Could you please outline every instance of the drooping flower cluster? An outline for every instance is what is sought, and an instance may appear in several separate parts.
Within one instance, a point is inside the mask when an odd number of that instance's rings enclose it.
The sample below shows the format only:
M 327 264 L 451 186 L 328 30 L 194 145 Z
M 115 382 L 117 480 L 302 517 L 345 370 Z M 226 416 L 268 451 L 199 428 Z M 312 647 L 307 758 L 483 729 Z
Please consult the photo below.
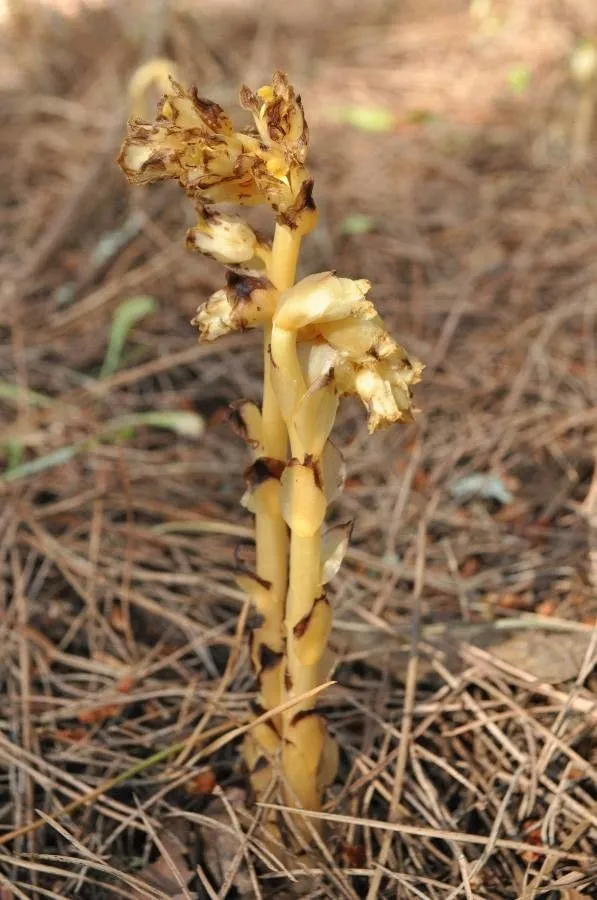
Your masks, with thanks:
M 146 184 L 166 179 L 176 179 L 197 205 L 198 225 L 189 232 L 188 245 L 229 264 L 247 263 L 259 252 L 260 242 L 247 224 L 223 213 L 211 214 L 208 205 L 228 202 L 243 206 L 267 204 L 275 211 L 278 222 L 306 234 L 316 223 L 316 211 L 312 196 L 313 183 L 304 164 L 308 145 L 308 132 L 301 101 L 283 73 L 277 72 L 271 83 L 254 92 L 243 86 L 240 96 L 243 107 L 251 112 L 254 123 L 253 129 L 235 131 L 231 119 L 217 103 L 201 98 L 195 89 L 187 91 L 172 79 L 172 91 L 162 99 L 153 124 L 136 118 L 130 122 L 118 161 L 130 181 L 136 184 Z
M 241 300 L 235 292 L 219 292 L 200 307 L 194 322 L 199 326 L 201 339 L 209 341 L 226 333 L 259 324 L 274 313 L 271 345 L 274 381 L 283 413 L 293 413 L 293 426 L 306 454 L 320 455 L 323 418 L 333 423 L 337 396 L 354 395 L 359 397 L 367 408 L 369 432 L 399 422 L 410 422 L 413 418 L 411 387 L 420 380 L 422 368 L 389 334 L 371 302 L 365 298 L 370 286 L 369 281 L 340 278 L 329 271 L 308 276 L 276 298 L 273 291 L 243 291 Z M 289 387 L 286 375 L 289 363 L 289 343 L 298 368 Z

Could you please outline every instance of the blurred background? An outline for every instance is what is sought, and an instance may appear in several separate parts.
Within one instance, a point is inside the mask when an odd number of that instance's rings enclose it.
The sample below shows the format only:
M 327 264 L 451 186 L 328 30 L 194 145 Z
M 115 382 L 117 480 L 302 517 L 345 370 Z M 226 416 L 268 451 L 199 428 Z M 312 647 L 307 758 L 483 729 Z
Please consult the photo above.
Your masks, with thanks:
M 183 81 L 226 106 L 234 105 L 242 82 L 256 88 L 282 67 L 302 94 L 311 133 L 310 163 L 321 218 L 302 255 L 301 273 L 329 269 L 373 281 L 373 296 L 395 337 L 426 364 L 417 424 L 368 437 L 362 408 L 347 401 L 338 424 L 338 441 L 346 448 L 348 483 L 336 515 L 356 518 L 352 552 L 335 587 L 337 686 L 328 701 L 345 756 L 336 811 L 384 819 L 396 813 L 389 800 L 403 704 L 412 615 L 426 650 L 418 664 L 424 700 L 456 689 L 449 672 L 469 672 L 457 695 L 517 708 L 525 723 L 503 726 L 520 759 L 471 736 L 457 745 L 440 736 L 478 716 L 478 706 L 429 707 L 418 769 L 408 764 L 401 789 L 403 809 L 415 824 L 489 834 L 513 771 L 534 745 L 544 767 L 506 823 L 507 836 L 526 841 L 541 831 L 573 757 L 580 771 L 550 837 L 556 846 L 588 814 L 577 848 L 585 853 L 596 818 L 585 779 L 595 751 L 590 746 L 597 580 L 597 482 L 593 482 L 597 441 L 597 184 L 595 108 L 597 101 L 597 7 L 593 0 L 307 0 L 298 3 L 192 0 L 1 0 L 0 21 L 0 548 L 3 571 L 2 681 L 8 700 L 0 734 L 2 825 L 6 832 L 56 808 L 149 752 L 191 733 L 199 720 L 236 723 L 253 689 L 242 648 L 231 676 L 227 669 L 242 598 L 231 576 L 239 552 L 250 558 L 250 519 L 238 506 L 247 456 L 225 421 L 229 402 L 259 396 L 259 337 L 251 332 L 199 347 L 190 321 L 198 304 L 223 283 L 219 265 L 185 251 L 184 236 L 194 212 L 174 184 L 131 189 L 115 163 L 127 116 L 127 85 L 137 66 L 158 55 L 173 60 Z M 126 870 L 157 881 L 152 832 L 170 812 L 203 809 L 202 790 L 164 796 L 157 774 L 134 786 L 149 807 L 143 820 L 130 791 L 67 824 L 67 835 L 49 826 L 15 841 L 14 853 L 72 854 L 71 831 L 97 859 L 113 859 L 116 871 L 73 876 L 72 867 L 51 876 L 4 860 L 2 900 L 51 884 L 59 896 L 104 897 Z M 536 861 L 509 848 L 484 861 L 473 887 L 481 897 L 514 897 Z M 464 877 L 448 844 L 428 842 L 402 864 L 404 897 L 424 874 L 455 887 Z M 379 845 L 347 825 L 339 840 L 345 865 L 361 871 L 349 888 L 366 897 Z M 236 747 L 227 747 L 212 764 L 221 791 L 238 782 Z M 581 892 L 587 873 L 580 862 L 543 875 L 570 878 Z M 412 838 L 397 837 L 384 858 L 390 869 Z M 523 674 L 550 687 L 537 700 Z M 498 790 L 492 780 L 497 758 L 506 774 Z M 554 726 L 559 750 L 544 747 Z M 431 749 L 453 766 L 429 761 Z

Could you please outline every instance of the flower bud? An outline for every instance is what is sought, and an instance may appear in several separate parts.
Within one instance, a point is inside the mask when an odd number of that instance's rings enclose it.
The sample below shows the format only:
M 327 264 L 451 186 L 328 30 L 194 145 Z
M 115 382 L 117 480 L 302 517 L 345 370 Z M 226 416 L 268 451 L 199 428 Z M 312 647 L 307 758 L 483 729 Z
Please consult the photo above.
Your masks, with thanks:
M 186 241 L 188 249 L 196 250 L 225 264 L 232 265 L 249 262 L 254 256 L 258 243 L 257 238 L 252 229 L 243 220 L 238 217 L 222 213 L 215 213 L 211 212 L 200 219 L 199 223 L 188 231 Z

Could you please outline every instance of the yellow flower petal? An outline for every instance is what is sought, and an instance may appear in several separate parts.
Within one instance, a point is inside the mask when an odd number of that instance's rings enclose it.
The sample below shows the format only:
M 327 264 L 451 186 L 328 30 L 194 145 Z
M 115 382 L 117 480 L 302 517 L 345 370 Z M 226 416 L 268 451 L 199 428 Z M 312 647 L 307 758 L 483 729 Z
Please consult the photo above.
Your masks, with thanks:
M 296 330 L 312 324 L 330 322 L 351 317 L 362 319 L 373 318 L 376 314 L 373 304 L 365 298 L 370 285 L 367 280 L 355 280 L 337 277 L 330 271 L 307 276 L 281 295 L 273 321 L 279 327 L 290 330 Z
M 397 350 L 397 344 L 387 331 L 381 319 L 377 315 L 374 319 L 364 320 L 351 317 L 333 322 L 322 323 L 319 328 L 320 333 L 330 345 L 354 359 L 358 359 L 369 356 L 379 360 L 390 356 Z

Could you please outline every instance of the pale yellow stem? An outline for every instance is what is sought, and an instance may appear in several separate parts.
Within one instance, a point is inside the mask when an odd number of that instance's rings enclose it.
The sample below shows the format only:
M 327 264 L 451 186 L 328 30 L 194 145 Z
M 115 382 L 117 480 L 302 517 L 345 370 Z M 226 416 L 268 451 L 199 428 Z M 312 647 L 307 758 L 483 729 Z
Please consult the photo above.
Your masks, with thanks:
M 263 336 L 263 355 L 264 377 L 262 413 L 262 439 L 264 450 L 264 455 L 278 459 L 285 460 L 287 455 L 288 434 L 272 384 L 272 366 L 270 352 L 272 326 L 270 322 L 264 326 Z
M 280 634 L 286 638 L 285 681 L 280 683 L 281 697 L 292 700 L 321 682 L 321 657 L 325 649 L 323 640 L 317 660 L 311 665 L 300 660 L 300 638 L 305 635 L 300 623 L 306 624 L 321 593 L 321 529 L 308 536 L 292 532 L 290 543 L 290 564 L 288 569 L 288 540 L 286 527 L 281 518 L 270 515 L 256 517 L 258 574 L 275 585 L 272 595 L 272 612 L 262 630 L 271 644 L 272 628 L 280 621 Z M 310 450 L 301 443 L 292 421 L 298 402 L 307 390 L 298 359 L 295 332 L 267 326 L 264 332 L 264 364 L 263 439 L 265 455 L 286 460 L 288 437 L 291 445 L 291 455 L 302 464 Z M 314 702 L 310 699 L 284 713 L 276 725 L 282 735 L 282 763 L 287 790 L 286 801 L 310 809 L 321 809 L 322 796 L 318 775 L 318 765 L 326 739 L 324 724 L 318 716 L 304 718 L 313 708 Z M 277 226 L 267 275 L 278 290 L 283 291 L 293 286 L 301 238 L 297 233 L 283 226 Z M 312 505 L 308 496 L 301 496 L 301 503 L 315 511 L 321 496 L 321 489 L 314 479 Z M 273 391 L 274 367 L 277 396 Z
M 288 439 L 286 426 L 283 418 L 272 386 L 270 348 L 272 328 L 270 323 L 264 329 L 264 385 L 262 415 L 263 429 L 263 439 L 265 455 L 284 460 L 286 456 Z M 301 236 L 285 226 L 276 224 L 270 260 L 267 269 L 268 278 L 279 291 L 288 290 L 294 283 L 301 242 Z
M 279 511 L 272 513 L 263 511 L 256 515 L 255 529 L 256 539 L 256 569 L 258 576 L 271 584 L 270 607 L 265 615 L 265 622 L 261 628 L 256 629 L 253 637 L 255 642 L 264 644 L 275 653 L 282 653 L 284 649 L 284 630 L 283 626 L 288 580 L 288 564 L 289 542 L 287 528 Z M 272 367 L 270 353 L 271 323 L 264 328 L 264 381 L 262 415 L 262 437 L 263 455 L 283 461 L 287 458 L 288 438 L 287 429 L 273 389 L 271 373 Z M 279 291 L 291 287 L 294 282 L 301 238 L 283 226 L 277 225 L 267 272 L 270 280 Z M 261 704 L 270 710 L 281 702 L 284 665 L 280 664 L 278 681 L 269 677 L 262 680 Z M 272 721 L 281 734 L 281 716 Z
M 311 613 L 316 598 L 321 592 L 320 578 L 321 562 L 321 532 L 319 528 L 312 536 L 306 537 L 291 533 L 289 584 L 286 612 L 286 663 L 287 671 L 285 700 L 297 697 L 321 683 L 321 657 L 313 664 L 307 665 L 299 659 L 296 648 L 297 638 L 294 628 Z M 317 810 L 321 808 L 322 794 L 318 784 L 317 771 L 320 751 L 310 731 L 301 731 L 295 727 L 297 713 L 304 713 L 314 708 L 314 701 L 310 699 L 301 703 L 283 715 L 283 732 L 285 743 L 282 757 L 285 780 L 288 788 L 286 800 L 291 806 L 297 803 L 304 808 Z M 321 651 L 322 656 L 326 646 L 322 646 Z M 301 830 L 307 826 L 299 826 Z
M 293 629 L 311 610 L 315 599 L 321 592 L 320 578 L 321 560 L 320 554 L 321 542 L 321 531 L 317 530 L 313 536 L 305 537 L 293 534 L 291 538 L 290 567 L 290 576 L 286 612 L 286 620 L 289 685 L 285 700 L 298 696 L 309 690 L 318 683 L 319 664 L 307 666 L 300 662 L 295 653 L 295 638 Z M 291 709 L 287 717 L 288 722 L 299 711 L 312 708 L 314 702 L 310 699 Z
M 300 399 L 307 389 L 300 366 L 297 353 L 296 332 L 274 326 L 271 332 L 271 351 L 272 365 L 276 370 L 278 395 L 277 396 L 282 415 L 285 419 L 287 429 L 291 445 L 292 456 L 303 462 L 304 450 L 296 432 L 293 421 L 293 416 Z
M 291 530 L 289 580 L 285 617 L 286 647 L 286 660 L 285 699 L 290 699 L 301 695 L 321 682 L 321 659 L 325 650 L 325 641 L 315 650 L 318 654 L 315 663 L 305 664 L 298 651 L 298 644 L 305 635 L 301 623 L 307 631 L 316 599 L 321 595 L 321 529 L 317 528 L 312 534 L 307 535 Z M 321 808 L 322 794 L 318 778 L 318 765 L 326 738 L 323 723 L 318 716 L 309 721 L 297 722 L 297 715 L 308 713 L 315 705 L 309 699 L 283 715 L 283 737 L 282 760 L 285 782 L 287 787 L 286 800 L 290 805 L 317 810 Z M 274 326 L 272 336 L 272 356 L 275 365 L 278 393 L 290 438 L 292 456 L 302 464 L 311 456 L 309 447 L 303 446 L 292 420 L 298 404 L 307 389 L 297 354 L 296 332 Z M 308 509 L 313 510 L 313 524 L 317 521 L 321 494 L 321 487 L 313 480 L 312 488 L 301 487 L 300 507 L 308 517 Z M 306 833 L 308 827 L 303 823 L 297 827 Z M 309 464 L 316 465 L 318 460 L 311 460 Z
M 277 224 L 275 230 L 272 248 L 270 265 L 268 269 L 268 276 L 270 280 L 278 290 L 283 291 L 293 286 L 296 275 L 296 271 L 301 244 L 302 236 L 297 230 L 293 230 L 283 225 Z

